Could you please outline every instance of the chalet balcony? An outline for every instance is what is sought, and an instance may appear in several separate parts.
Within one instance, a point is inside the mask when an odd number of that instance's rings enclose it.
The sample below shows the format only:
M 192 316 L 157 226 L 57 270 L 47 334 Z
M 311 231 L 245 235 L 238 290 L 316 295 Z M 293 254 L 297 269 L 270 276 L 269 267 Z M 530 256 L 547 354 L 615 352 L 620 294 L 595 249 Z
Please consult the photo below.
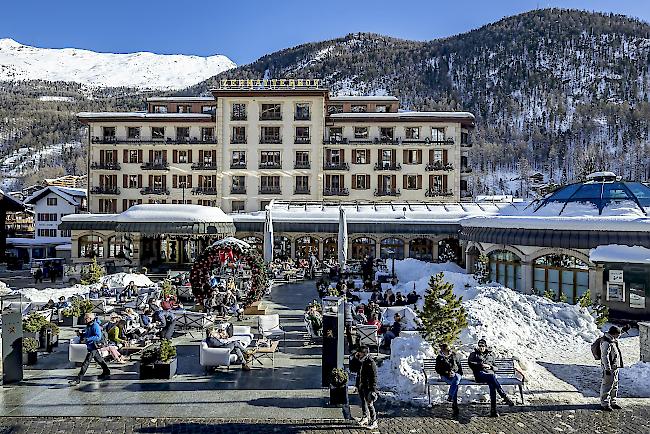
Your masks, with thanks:
M 93 194 L 116 195 L 120 195 L 120 191 L 118 187 L 116 186 L 103 186 L 102 185 L 98 186 L 92 187 L 91 192 Z
M 171 191 L 167 188 L 161 187 L 146 187 L 142 189 L 141 188 L 140 193 L 143 195 L 169 195 Z
M 232 169 L 246 169 L 247 167 L 247 166 L 246 162 L 231 162 L 230 167 Z
M 296 162 L 294 165 L 294 169 L 310 169 L 311 165 L 310 166 L 310 162 Z
M 351 170 L 350 169 L 350 167 L 348 163 L 342 162 L 325 162 L 323 166 L 324 171 L 325 170 L 347 171 Z
M 259 189 L 259 194 L 281 194 L 281 190 L 280 186 L 260 186 Z
M 264 137 L 264 136 L 260 138 L 260 144 L 281 144 L 282 142 L 282 138 L 277 136 L 268 136 Z
M 230 193 L 233 194 L 246 194 L 246 188 L 244 187 L 231 187 Z
M 91 169 L 96 170 L 121 170 L 121 165 L 117 162 L 94 162 L 92 163 L 91 164 Z
M 396 197 L 400 195 L 401 193 L 399 189 L 376 189 L 374 192 L 374 196 L 378 197 L 382 197 L 389 196 Z
M 215 187 L 197 187 L 192 189 L 192 194 L 195 195 L 217 195 L 217 188 Z
M 399 163 L 379 162 L 381 163 L 375 163 L 374 168 L 375 171 L 400 171 L 402 168 L 401 164 Z
M 311 138 L 309 137 L 295 137 L 294 144 L 310 144 L 311 142 Z
M 432 163 L 430 163 L 426 165 L 425 170 L 428 171 L 450 171 L 454 169 L 453 164 L 449 163 L 444 163 L 440 161 L 435 161 Z
M 169 163 L 165 161 L 157 161 L 155 162 L 147 162 L 142 164 L 141 167 L 142 170 L 168 170 L 169 168 Z
M 333 188 L 327 189 L 326 187 L 323 191 L 323 196 L 349 196 L 350 193 L 348 188 Z
M 215 170 L 217 169 L 217 165 L 216 163 L 208 162 L 198 162 L 191 165 L 191 169 L 194 170 Z
M 449 190 L 445 190 L 436 188 L 430 188 L 425 192 L 425 196 L 428 197 L 440 197 L 453 196 L 453 191 Z
M 294 192 L 294 194 L 298 195 L 301 194 L 310 194 L 310 190 L 309 187 L 295 187 Z
M 283 167 L 282 166 L 281 162 L 260 162 L 258 168 L 261 169 L 280 169 Z

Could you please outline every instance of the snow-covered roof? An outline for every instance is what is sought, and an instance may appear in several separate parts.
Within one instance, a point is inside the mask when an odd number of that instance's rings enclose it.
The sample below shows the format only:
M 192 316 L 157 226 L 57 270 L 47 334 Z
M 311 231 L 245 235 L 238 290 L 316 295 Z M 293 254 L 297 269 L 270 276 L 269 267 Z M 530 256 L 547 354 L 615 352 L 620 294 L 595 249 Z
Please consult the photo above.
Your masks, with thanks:
M 214 97 L 210 96 L 175 96 L 164 97 L 159 96 L 155 97 L 151 97 L 147 98 L 147 102 L 198 102 L 215 102 Z
M 19 246 L 27 246 L 31 247 L 36 246 L 55 246 L 70 243 L 70 237 L 37 237 L 35 238 L 7 238 L 7 244 L 18 247 Z
M 87 119 L 101 119 L 105 118 L 110 119 L 116 118 L 127 119 L 169 119 L 173 120 L 178 119 L 203 119 L 212 120 L 212 114 L 194 113 L 160 113 L 138 112 L 77 112 L 77 117 L 82 120 Z
M 142 204 L 133 206 L 115 217 L 115 221 L 120 223 L 135 222 L 154 222 L 163 223 L 167 222 L 180 223 L 233 223 L 232 217 L 226 214 L 219 208 L 196 205 L 180 204 Z
M 362 101 L 374 101 L 372 102 L 381 101 L 388 101 L 397 102 L 398 98 L 394 96 L 388 96 L 374 95 L 370 96 L 354 95 L 340 95 L 338 96 L 333 96 L 329 97 L 329 101 L 340 102 L 351 101 L 355 102 Z
M 615 180 L 616 176 L 615 173 L 607 171 L 600 171 L 598 172 L 594 172 L 587 175 L 586 178 L 589 180 L 604 178 L 614 178 Z
M 590 250 L 589 258 L 591 262 L 627 263 L 646 264 L 650 264 L 650 249 L 640 246 L 629 246 L 612 244 L 610 245 L 603 245 Z
M 33 204 L 46 195 L 50 193 L 54 193 L 72 205 L 77 206 L 81 206 L 81 199 L 88 197 L 86 189 L 55 186 L 49 186 L 35 192 L 26 199 L 25 203 Z
M 473 114 L 468 112 L 429 112 L 407 111 L 401 111 L 399 112 L 368 112 L 358 113 L 354 112 L 334 113 L 330 115 L 331 120 L 354 118 L 360 118 L 358 117 L 369 118 L 380 120 L 384 119 L 391 120 L 398 120 L 402 119 L 407 120 L 413 118 L 423 118 L 421 117 L 431 118 L 431 120 L 442 119 L 474 120 L 475 118 Z
M 56 251 L 71 251 L 72 249 L 72 244 L 63 244 L 61 245 L 57 245 L 55 248 Z
M 20 202 L 20 201 L 9 194 L 5 193 L 1 188 L 0 190 L 0 203 L 3 209 L 10 211 L 20 211 L 25 209 L 24 204 Z M 2 203 L 6 201 L 6 204 Z
M 512 215 L 507 216 L 473 217 L 462 221 L 462 227 L 500 228 L 507 229 L 538 229 L 557 230 L 594 231 L 637 231 L 646 232 L 650 231 L 650 218 L 619 216 L 609 216 L 589 215 L 569 217 L 555 217 L 527 215 L 520 216 Z

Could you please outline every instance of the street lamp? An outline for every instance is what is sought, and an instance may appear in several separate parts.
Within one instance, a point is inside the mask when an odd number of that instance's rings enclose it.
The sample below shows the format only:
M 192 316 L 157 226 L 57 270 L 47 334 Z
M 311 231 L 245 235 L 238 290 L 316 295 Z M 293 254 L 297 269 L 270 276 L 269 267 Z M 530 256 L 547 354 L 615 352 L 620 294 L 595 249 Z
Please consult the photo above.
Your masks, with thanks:
M 391 276 L 394 280 L 395 276 L 395 251 L 392 249 L 388 249 L 387 252 L 392 260 L 392 271 Z
M 182 189 L 182 203 L 185 204 L 185 191 L 187 180 L 187 176 L 184 181 L 181 183 L 179 183 L 179 185 Z M 172 170 L 177 171 L 186 175 L 190 173 L 186 170 L 174 166 L 170 166 L 170 170 Z

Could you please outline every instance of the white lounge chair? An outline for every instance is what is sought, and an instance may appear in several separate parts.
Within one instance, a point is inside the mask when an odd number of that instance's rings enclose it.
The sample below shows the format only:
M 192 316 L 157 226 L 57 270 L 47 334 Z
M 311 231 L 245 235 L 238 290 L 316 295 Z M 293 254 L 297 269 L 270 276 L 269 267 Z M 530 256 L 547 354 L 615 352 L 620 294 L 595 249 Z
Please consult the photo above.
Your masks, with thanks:
M 271 315 L 258 315 L 258 330 L 261 335 L 266 338 L 272 338 L 276 336 L 283 336 L 283 344 L 286 350 L 286 333 L 280 325 L 280 320 L 278 314 Z

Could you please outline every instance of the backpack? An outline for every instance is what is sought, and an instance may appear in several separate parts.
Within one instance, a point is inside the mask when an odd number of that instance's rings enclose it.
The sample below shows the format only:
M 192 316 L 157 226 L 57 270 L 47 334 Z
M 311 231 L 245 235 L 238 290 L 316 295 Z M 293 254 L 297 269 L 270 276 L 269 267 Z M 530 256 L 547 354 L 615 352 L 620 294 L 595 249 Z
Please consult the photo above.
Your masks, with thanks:
M 605 337 L 601 336 L 597 340 L 593 342 L 591 346 L 591 350 L 595 360 L 601 360 L 601 355 L 602 357 L 601 350 L 601 344 L 604 338 Z

